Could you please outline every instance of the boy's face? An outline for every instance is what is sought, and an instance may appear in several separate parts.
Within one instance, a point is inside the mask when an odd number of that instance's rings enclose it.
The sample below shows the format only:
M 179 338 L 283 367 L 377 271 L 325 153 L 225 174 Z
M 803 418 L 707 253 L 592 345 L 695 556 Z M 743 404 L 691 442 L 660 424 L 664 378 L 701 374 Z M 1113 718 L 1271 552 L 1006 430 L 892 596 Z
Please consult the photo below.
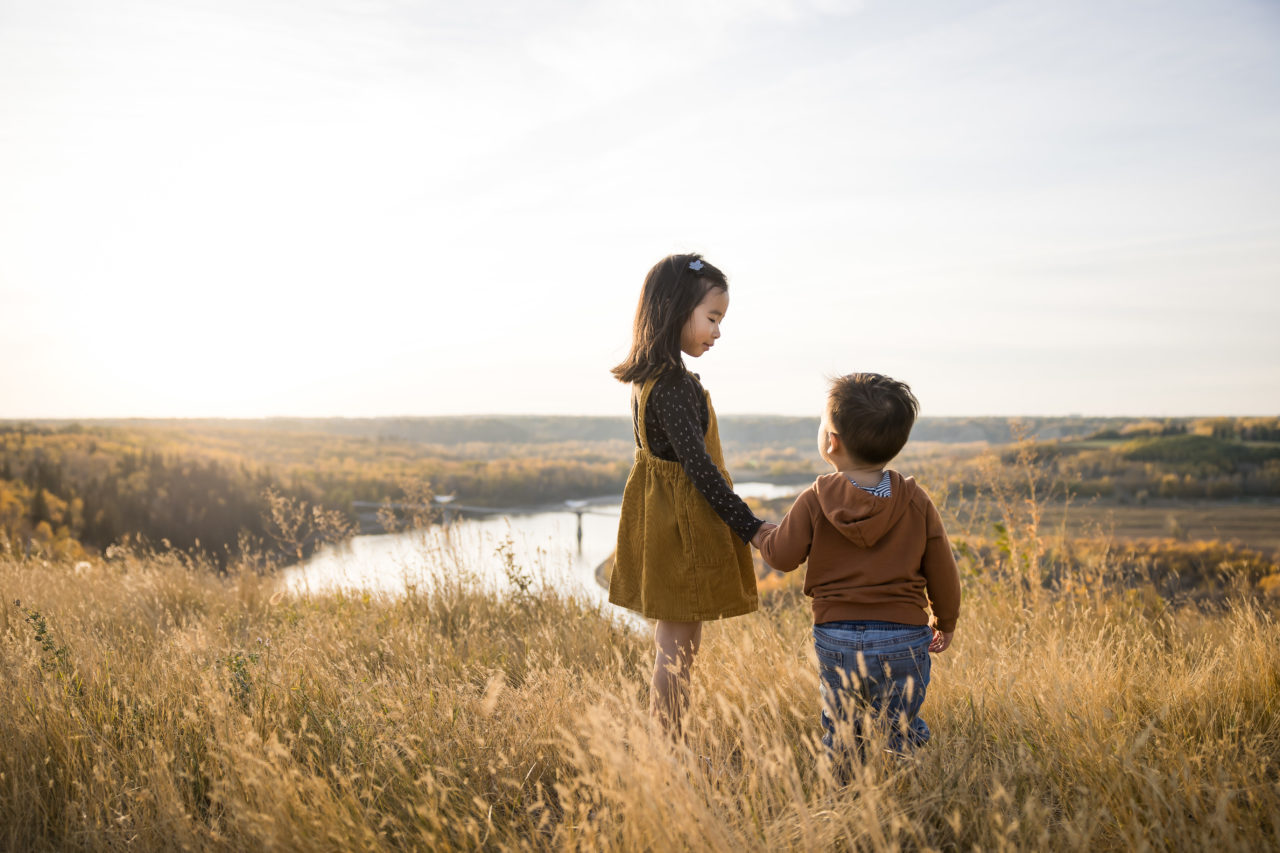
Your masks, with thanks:
M 824 408 L 820 421 L 817 438 L 818 450 L 822 459 L 830 464 L 835 464 L 828 455 L 829 439 L 829 434 L 832 430 L 830 411 L 830 404 L 828 403 Z

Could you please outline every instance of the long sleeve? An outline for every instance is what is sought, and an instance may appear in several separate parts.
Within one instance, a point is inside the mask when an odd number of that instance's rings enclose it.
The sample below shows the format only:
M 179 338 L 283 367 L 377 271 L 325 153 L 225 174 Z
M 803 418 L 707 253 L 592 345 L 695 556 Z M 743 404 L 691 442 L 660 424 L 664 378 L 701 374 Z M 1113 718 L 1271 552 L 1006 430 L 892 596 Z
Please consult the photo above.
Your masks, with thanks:
M 675 456 L 694 485 L 721 519 L 745 542 L 749 543 L 763 522 L 753 514 L 742 499 L 732 490 L 706 451 L 704 426 L 699 415 L 705 410 L 705 401 L 698 383 L 687 375 L 671 374 L 658 379 L 650 394 L 646 410 L 653 413 Z M 651 435 L 650 444 L 655 444 Z
M 926 510 L 926 528 L 927 538 L 922 563 L 922 569 L 926 579 L 926 591 L 940 631 L 950 632 L 955 630 L 960 608 L 961 592 L 958 571 L 953 552 L 939 513 L 930 500 Z
M 799 496 L 778 527 L 764 532 L 760 546 L 761 558 L 772 568 L 787 572 L 793 571 L 808 558 L 813 539 L 815 512 L 821 513 L 812 489 L 808 489 Z

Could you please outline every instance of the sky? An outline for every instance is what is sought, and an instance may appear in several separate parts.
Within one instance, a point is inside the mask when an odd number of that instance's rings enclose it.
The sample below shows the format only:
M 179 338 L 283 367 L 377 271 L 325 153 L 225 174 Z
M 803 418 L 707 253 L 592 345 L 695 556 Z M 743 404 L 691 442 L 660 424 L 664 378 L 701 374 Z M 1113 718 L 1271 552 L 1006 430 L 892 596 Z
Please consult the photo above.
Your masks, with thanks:
M 0 0 L 0 418 L 394 416 L 498 413 L 625 414 L 629 392 L 608 373 L 627 353 L 638 294 L 647 269 L 669 252 L 699 251 L 729 275 L 731 305 L 716 349 L 690 362 L 722 413 L 817 414 L 831 375 L 882 371 L 912 385 L 926 415 L 1278 415 L 1280 398 L 1280 4 L 1260 0 L 1019 2 L 959 0 L 653 0 L 621 2 L 546 0 Z

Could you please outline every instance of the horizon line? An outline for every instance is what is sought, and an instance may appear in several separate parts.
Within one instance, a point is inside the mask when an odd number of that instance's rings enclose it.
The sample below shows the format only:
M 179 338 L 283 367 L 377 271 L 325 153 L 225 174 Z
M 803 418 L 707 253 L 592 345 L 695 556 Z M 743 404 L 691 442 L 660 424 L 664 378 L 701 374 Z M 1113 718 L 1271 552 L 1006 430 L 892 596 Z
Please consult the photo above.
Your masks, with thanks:
M 628 416 L 623 414 L 547 413 L 531 412 L 515 413 L 488 413 L 362 415 L 252 415 L 236 416 L 214 415 L 127 415 L 63 416 L 0 416 L 0 424 L 43 423 L 84 423 L 118 421 L 218 421 L 241 422 L 266 421 L 336 421 L 419 420 L 528 418 L 597 418 L 626 420 Z M 1031 418 L 1040 419 L 1192 419 L 1227 418 L 1280 418 L 1280 412 L 1265 413 L 1115 414 L 1074 413 L 1058 414 L 1030 413 L 1002 414 L 979 414 L 971 413 L 949 414 L 921 414 L 917 420 L 974 418 L 1011 419 Z M 797 414 L 734 412 L 723 412 L 719 417 L 786 418 L 819 419 L 817 414 Z

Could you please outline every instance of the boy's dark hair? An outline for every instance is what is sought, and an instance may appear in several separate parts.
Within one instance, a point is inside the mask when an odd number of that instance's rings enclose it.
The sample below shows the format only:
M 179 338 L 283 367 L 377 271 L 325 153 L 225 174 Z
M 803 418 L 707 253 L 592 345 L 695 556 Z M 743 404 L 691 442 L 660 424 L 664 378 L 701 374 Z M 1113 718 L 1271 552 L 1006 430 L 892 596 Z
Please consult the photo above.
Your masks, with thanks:
M 906 444 L 919 409 L 918 401 L 907 384 L 877 373 L 854 373 L 832 380 L 829 401 L 832 426 L 850 454 L 866 464 L 881 465 L 893 459 Z
M 646 276 L 634 322 L 632 347 L 626 359 L 610 371 L 618 380 L 625 383 L 641 383 L 668 369 L 684 369 L 680 354 L 681 332 L 690 315 L 710 289 L 718 288 L 728 291 L 727 277 L 720 270 L 704 260 L 699 254 L 677 254 L 666 257 L 653 266 Z

